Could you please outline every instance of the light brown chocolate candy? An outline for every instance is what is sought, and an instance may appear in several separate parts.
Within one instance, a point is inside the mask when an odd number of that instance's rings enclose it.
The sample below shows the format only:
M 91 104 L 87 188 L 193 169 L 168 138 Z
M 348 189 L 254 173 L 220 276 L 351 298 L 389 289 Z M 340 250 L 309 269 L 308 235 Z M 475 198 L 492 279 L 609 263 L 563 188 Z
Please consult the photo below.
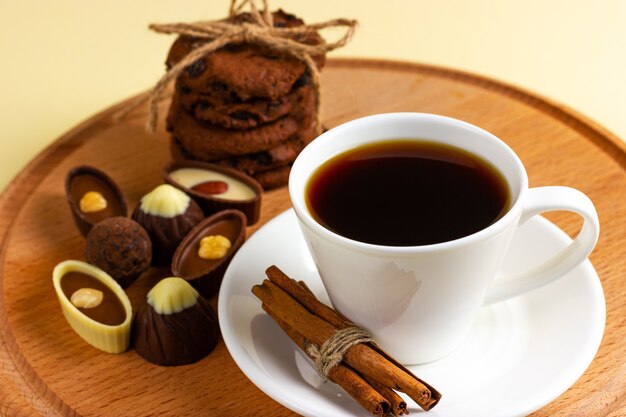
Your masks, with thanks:
M 96 223 L 109 218 L 119 216 L 127 216 L 127 204 L 122 192 L 114 181 L 102 171 L 90 166 L 78 166 L 68 172 L 65 182 L 66 197 L 75 222 L 84 237 Z
M 172 271 L 175 275 L 185 279 L 205 297 L 209 298 L 217 292 L 226 269 L 232 258 L 245 239 L 246 219 L 242 212 L 235 210 L 226 210 L 209 217 L 195 227 L 180 244 L 172 261 Z M 201 251 L 203 239 L 217 237 L 218 244 L 225 239 L 229 241 L 230 245 L 219 257 L 221 248 L 217 247 L 209 248 L 210 257 Z

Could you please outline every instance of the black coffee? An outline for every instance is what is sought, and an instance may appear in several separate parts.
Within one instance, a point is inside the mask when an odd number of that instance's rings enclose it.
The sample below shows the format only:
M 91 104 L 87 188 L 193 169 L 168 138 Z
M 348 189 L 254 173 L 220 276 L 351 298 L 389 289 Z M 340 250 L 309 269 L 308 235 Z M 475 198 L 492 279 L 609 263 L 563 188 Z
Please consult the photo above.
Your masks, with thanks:
M 312 176 L 307 186 L 306 195 L 308 209 L 319 223 L 338 234 L 351 239 L 368 243 L 391 246 L 409 246 L 433 244 L 452 240 L 472 234 L 490 225 L 506 213 L 510 200 L 508 187 L 503 177 L 491 164 L 479 157 L 459 148 L 426 141 L 399 140 L 369 144 L 341 154 L 322 164 Z

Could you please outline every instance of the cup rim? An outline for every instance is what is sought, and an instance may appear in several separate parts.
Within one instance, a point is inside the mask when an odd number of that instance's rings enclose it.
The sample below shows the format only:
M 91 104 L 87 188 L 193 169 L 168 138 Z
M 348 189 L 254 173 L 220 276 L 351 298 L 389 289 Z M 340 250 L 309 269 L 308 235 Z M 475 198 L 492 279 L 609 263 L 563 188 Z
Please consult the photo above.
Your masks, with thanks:
M 289 193 L 292 205 L 300 223 L 325 240 L 343 246 L 362 252 L 393 255 L 393 256 L 454 250 L 464 246 L 471 245 L 487 239 L 496 234 L 518 218 L 522 208 L 522 203 L 528 188 L 528 179 L 526 171 L 521 161 L 517 155 L 505 142 L 486 130 L 470 123 L 450 117 L 436 114 L 413 112 L 394 112 L 377 114 L 354 119 L 330 129 L 319 136 L 306 146 L 300 153 L 294 162 L 291 171 L 288 184 Z M 330 230 L 318 223 L 309 212 L 305 200 L 305 188 L 311 175 L 315 170 L 308 173 L 303 181 L 304 189 L 296 189 L 295 175 L 298 175 L 305 158 L 327 142 L 362 123 L 379 122 L 387 118 L 389 123 L 398 120 L 406 120 L 407 118 L 428 120 L 457 125 L 483 135 L 487 137 L 507 152 L 515 165 L 520 181 L 520 189 L 516 196 L 512 196 L 512 200 L 506 213 L 496 221 L 488 226 L 476 232 L 453 240 L 424 245 L 406 246 L 388 246 L 363 242 L 345 237 Z M 324 162 L 334 156 L 339 152 L 324 157 Z

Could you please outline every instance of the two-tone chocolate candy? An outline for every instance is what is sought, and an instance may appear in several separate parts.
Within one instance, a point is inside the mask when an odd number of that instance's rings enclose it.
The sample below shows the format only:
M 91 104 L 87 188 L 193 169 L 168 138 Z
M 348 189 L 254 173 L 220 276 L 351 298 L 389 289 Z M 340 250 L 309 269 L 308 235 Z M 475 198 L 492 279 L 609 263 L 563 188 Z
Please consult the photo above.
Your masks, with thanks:
M 132 214 L 132 219 L 139 223 L 147 232 L 152 242 L 152 265 L 162 266 L 170 264 L 173 254 L 180 243 L 187 234 L 194 226 L 204 219 L 204 215 L 198 204 L 182 191 L 168 184 L 162 184 L 144 196 Z
M 185 162 L 173 162 L 165 166 L 163 170 L 164 181 L 180 189 L 189 195 L 200 205 L 207 217 L 222 210 L 235 209 L 244 213 L 247 219 L 248 226 L 254 224 L 259 220 L 263 189 L 255 179 L 237 170 L 220 165 L 202 162 L 189 161 Z
M 126 294 L 117 282 L 105 272 L 98 268 L 81 261 L 69 260 L 60 263 L 53 269 L 53 285 L 61 306 L 64 315 L 70 325 L 80 337 L 95 347 L 109 353 L 119 353 L 124 351 L 129 347 L 132 312 L 131 304 Z
M 180 278 L 170 277 L 162 280 L 149 291 L 144 304 L 140 307 L 134 320 L 133 329 L 133 345 L 137 353 L 145 359 L 156 364 L 168 366 L 191 364 L 207 356 L 215 347 L 218 341 L 219 331 L 216 314 L 205 299 L 186 281 Z

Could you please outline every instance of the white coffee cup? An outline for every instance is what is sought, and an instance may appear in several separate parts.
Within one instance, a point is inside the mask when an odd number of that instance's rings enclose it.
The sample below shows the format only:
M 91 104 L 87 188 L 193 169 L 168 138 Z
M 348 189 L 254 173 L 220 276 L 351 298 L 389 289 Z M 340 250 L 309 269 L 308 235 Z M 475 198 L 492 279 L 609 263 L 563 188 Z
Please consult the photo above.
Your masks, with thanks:
M 518 156 L 502 141 L 487 131 L 465 122 L 439 115 L 416 113 L 389 113 L 360 118 L 331 129 L 310 143 L 300 154 L 293 165 L 289 181 L 290 197 L 307 245 L 334 307 L 356 323 L 370 331 L 381 347 L 404 364 L 417 364 L 436 360 L 450 353 L 465 337 L 478 311 L 482 306 L 518 295 L 546 284 L 562 276 L 587 258 L 596 244 L 599 232 L 597 213 L 590 199 L 578 190 L 557 186 L 529 188 L 527 174 Z M 459 147 L 489 161 L 505 178 L 511 194 L 511 204 L 507 213 L 491 225 L 475 233 L 452 241 L 422 246 L 383 246 L 355 241 L 337 234 L 319 224 L 308 210 L 305 195 L 308 180 L 320 165 L 334 156 L 364 144 L 398 139 L 426 140 Z M 548 261 L 506 279 L 495 279 L 505 254 L 518 226 L 534 215 L 553 210 L 565 210 L 579 214 L 585 221 L 575 241 Z

